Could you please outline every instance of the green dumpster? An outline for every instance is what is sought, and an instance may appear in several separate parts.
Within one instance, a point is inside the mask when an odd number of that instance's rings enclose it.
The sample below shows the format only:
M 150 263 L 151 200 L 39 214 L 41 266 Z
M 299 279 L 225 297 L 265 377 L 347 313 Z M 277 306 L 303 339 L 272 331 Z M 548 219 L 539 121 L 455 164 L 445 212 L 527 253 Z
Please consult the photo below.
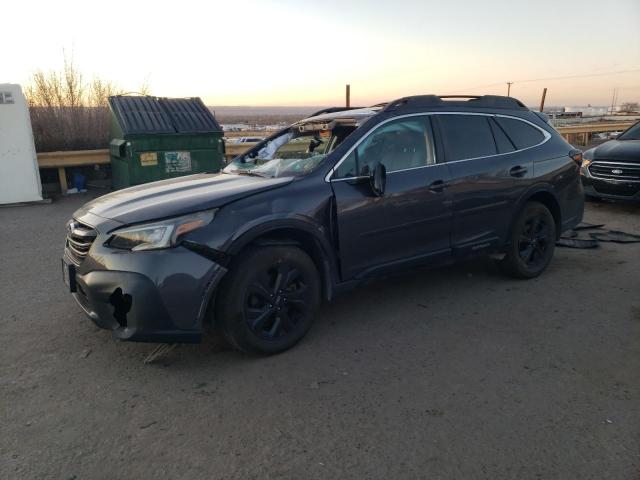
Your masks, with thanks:
M 149 182 L 197 173 L 219 171 L 224 161 L 224 147 L 222 129 L 200 98 L 163 98 L 148 96 L 131 96 L 121 95 L 109 97 L 110 115 L 110 152 L 112 172 L 112 187 L 118 189 Z

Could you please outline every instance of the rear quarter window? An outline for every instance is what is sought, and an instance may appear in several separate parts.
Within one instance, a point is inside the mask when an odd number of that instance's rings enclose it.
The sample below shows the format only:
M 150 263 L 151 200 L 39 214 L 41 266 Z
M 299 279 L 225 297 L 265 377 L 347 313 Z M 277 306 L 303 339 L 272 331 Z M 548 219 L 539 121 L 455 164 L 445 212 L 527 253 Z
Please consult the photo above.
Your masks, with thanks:
M 518 150 L 534 146 L 540 144 L 545 138 L 543 133 L 538 129 L 522 121 L 510 118 L 500 117 L 496 117 L 495 120 L 500 126 L 511 140 Z
M 495 121 L 492 117 L 489 121 L 495 140 L 498 151 L 498 153 L 507 153 L 515 151 L 516 149 L 512 142 L 506 135 L 503 130 Z

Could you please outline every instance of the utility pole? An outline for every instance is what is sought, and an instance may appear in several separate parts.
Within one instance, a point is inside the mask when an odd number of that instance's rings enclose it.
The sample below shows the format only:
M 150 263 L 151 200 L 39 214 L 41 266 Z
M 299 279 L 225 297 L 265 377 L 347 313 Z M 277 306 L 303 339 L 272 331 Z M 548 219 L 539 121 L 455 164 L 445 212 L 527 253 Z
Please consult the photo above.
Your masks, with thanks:
M 506 82 L 508 87 L 507 96 L 510 97 L 510 93 L 511 85 L 515 82 Z
M 540 112 L 543 112 L 544 108 L 545 101 L 547 92 L 547 88 L 545 87 L 544 87 L 541 100 L 540 107 Z
M 347 84 L 346 87 L 346 107 L 349 108 L 350 108 L 350 84 Z
M 613 115 L 614 113 L 614 109 L 617 102 L 617 99 L 618 89 L 616 88 L 613 89 L 612 101 L 611 110 L 610 114 Z

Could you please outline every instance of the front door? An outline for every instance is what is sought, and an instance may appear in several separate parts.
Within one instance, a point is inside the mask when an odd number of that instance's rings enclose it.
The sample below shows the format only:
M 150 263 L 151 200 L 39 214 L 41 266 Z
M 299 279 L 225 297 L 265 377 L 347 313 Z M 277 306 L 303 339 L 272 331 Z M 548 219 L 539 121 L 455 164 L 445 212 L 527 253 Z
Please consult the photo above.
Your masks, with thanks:
M 392 268 L 408 262 L 427 260 L 450 255 L 450 229 L 452 213 L 451 197 L 447 187 L 450 178 L 446 165 L 436 163 L 433 139 L 429 116 L 413 116 L 390 121 L 374 128 L 334 170 L 331 180 L 336 202 L 340 261 L 343 280 L 362 277 L 385 268 Z M 375 196 L 366 178 L 379 162 L 387 169 L 387 180 L 384 195 Z

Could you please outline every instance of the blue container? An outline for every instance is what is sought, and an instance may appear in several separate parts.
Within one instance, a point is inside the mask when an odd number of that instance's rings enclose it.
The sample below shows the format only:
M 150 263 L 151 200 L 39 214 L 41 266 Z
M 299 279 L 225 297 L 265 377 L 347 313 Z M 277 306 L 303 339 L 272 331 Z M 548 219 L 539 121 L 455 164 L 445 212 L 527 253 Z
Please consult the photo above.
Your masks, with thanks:
M 73 177 L 73 184 L 77 191 L 85 190 L 86 188 L 86 176 L 78 172 L 74 172 Z

